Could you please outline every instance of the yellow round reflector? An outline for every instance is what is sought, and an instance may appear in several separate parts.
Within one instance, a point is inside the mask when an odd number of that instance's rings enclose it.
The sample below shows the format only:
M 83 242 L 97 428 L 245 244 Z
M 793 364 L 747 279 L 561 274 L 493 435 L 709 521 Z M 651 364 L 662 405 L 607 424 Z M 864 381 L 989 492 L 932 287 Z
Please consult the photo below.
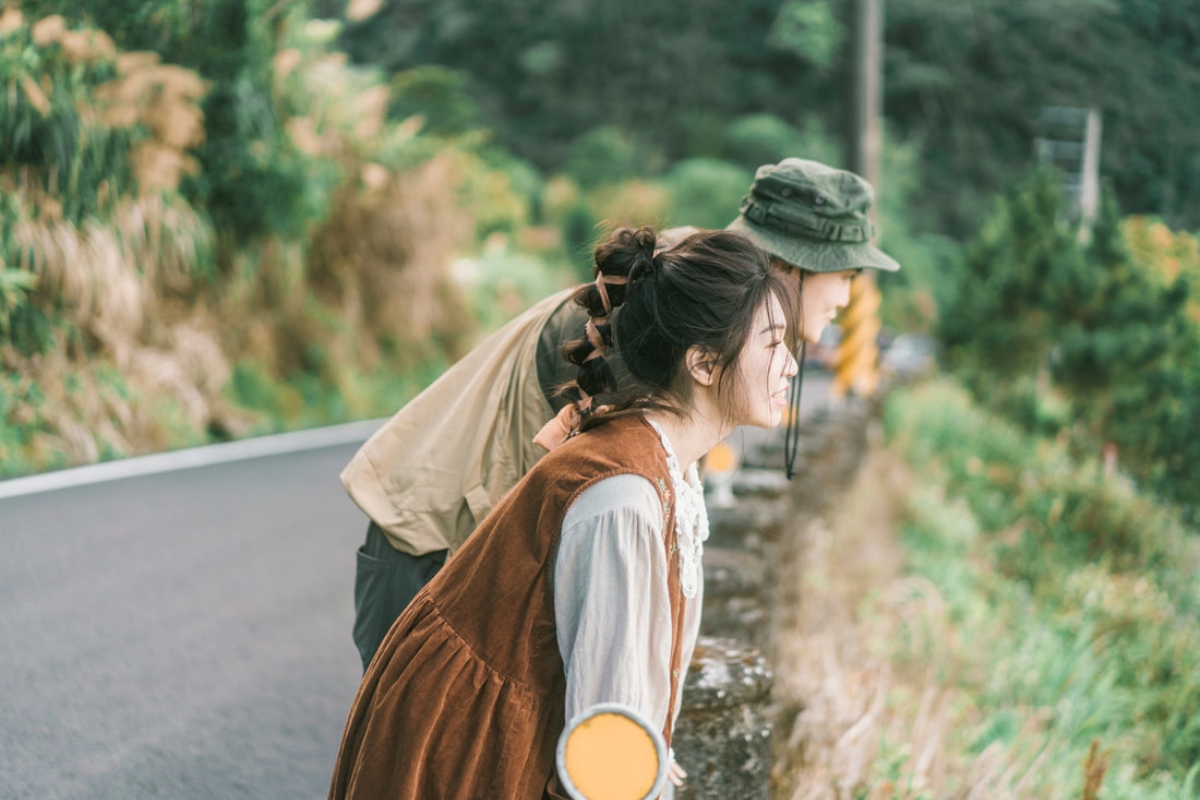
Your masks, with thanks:
M 585 800 L 642 800 L 661 790 L 661 779 L 665 776 L 664 749 L 661 736 L 657 736 L 630 710 L 609 705 L 592 708 L 564 732 L 564 741 L 560 741 L 559 752 L 560 772 L 572 796 Z
M 729 472 L 735 469 L 737 465 L 738 457 L 734 449 L 724 441 L 714 447 L 707 455 L 705 465 L 708 472 L 722 473 Z

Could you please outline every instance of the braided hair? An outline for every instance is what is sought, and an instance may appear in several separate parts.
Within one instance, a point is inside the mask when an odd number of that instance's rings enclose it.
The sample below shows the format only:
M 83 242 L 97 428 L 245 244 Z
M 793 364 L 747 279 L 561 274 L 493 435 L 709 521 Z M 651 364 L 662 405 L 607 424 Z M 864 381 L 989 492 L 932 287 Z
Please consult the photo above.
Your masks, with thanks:
M 681 413 L 690 405 L 692 386 L 684 362 L 689 349 L 696 346 L 706 352 L 711 366 L 720 369 L 719 392 L 731 391 L 736 364 L 758 309 L 773 293 L 790 313 L 791 297 L 782 274 L 771 268 L 769 257 L 745 237 L 731 231 L 701 231 L 688 236 L 668 250 L 656 251 L 656 233 L 651 227 L 617 229 L 595 251 L 594 281 L 580 288 L 573 299 L 589 316 L 583 335 L 563 345 L 562 355 L 578 368 L 576 378 L 559 392 L 571 401 L 537 438 L 547 447 L 614 414 L 651 407 Z M 594 406 L 593 397 L 618 391 L 617 380 L 605 356 L 614 345 L 619 350 L 634 386 L 612 406 Z
M 587 312 L 588 320 L 582 337 L 563 344 L 562 356 L 579 369 L 575 380 L 562 388 L 561 394 L 581 407 L 582 416 L 586 419 L 591 411 L 588 398 L 618 389 L 617 380 L 605 356 L 613 344 L 613 312 L 624 304 L 634 282 L 654 268 L 656 237 L 652 228 L 621 228 L 599 246 L 595 253 L 594 281 L 580 288 L 573 301 Z

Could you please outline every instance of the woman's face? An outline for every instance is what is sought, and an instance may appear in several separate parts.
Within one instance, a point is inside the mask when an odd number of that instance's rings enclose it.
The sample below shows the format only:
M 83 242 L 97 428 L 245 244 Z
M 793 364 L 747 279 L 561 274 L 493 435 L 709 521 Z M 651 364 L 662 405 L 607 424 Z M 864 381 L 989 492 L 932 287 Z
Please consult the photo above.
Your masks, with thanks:
M 738 375 L 737 394 L 740 398 L 741 418 L 735 422 L 739 425 L 751 425 L 767 428 L 776 426 L 781 422 L 787 405 L 790 380 L 797 372 L 798 365 L 787 343 L 785 314 L 779 299 L 773 293 L 756 312 L 749 337 L 741 352 L 737 363 Z
M 807 272 L 803 274 L 801 289 L 802 319 L 802 338 L 809 343 L 818 343 L 823 331 L 849 302 L 851 281 L 862 271 L 857 269 L 836 272 L 820 273 Z

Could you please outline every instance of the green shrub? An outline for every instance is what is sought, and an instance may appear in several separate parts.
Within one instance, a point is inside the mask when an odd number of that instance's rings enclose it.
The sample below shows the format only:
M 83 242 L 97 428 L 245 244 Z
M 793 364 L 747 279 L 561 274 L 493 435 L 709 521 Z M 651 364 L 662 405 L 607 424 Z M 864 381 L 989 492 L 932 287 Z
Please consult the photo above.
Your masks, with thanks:
M 937 324 L 937 310 L 951 306 L 953 289 L 962 261 L 961 245 L 946 237 L 928 232 L 913 215 L 914 201 L 922 192 L 918 144 L 911 142 L 897 142 L 888 137 L 885 141 L 875 211 L 879 234 L 878 245 L 901 264 L 898 272 L 879 272 L 876 277 L 882 296 L 880 315 L 883 324 L 895 331 L 931 333 Z
M 666 176 L 664 182 L 670 192 L 671 204 L 669 215 L 669 225 L 688 225 L 709 229 L 722 229 L 736 217 L 742 197 L 747 194 L 753 174 L 730 162 L 711 159 L 696 158 L 677 163 Z
M 468 284 L 472 317 L 479 322 L 481 334 L 489 333 L 528 307 L 570 284 L 570 275 L 539 258 L 513 251 L 508 244 L 499 242 L 486 248 L 479 258 L 464 263 L 471 271 Z
M 890 439 L 931 488 L 914 493 L 904 534 L 912 569 L 933 581 L 949 607 L 957 639 L 975 644 L 954 656 L 965 661 L 960 675 L 995 728 L 1001 715 L 1048 709 L 1052 738 L 1078 762 L 1091 739 L 1098 737 L 1119 750 L 1115 757 L 1132 771 L 1117 780 L 1140 785 L 1137 793 L 1112 796 L 1142 796 L 1165 773 L 1181 779 L 1200 758 L 1200 672 L 1200 590 L 1193 578 L 1200 561 L 1195 535 L 1174 511 L 1141 494 L 1120 475 L 1106 476 L 1095 460 L 1078 462 L 1059 443 L 1033 436 L 975 405 L 964 391 L 943 381 L 892 394 L 885 410 L 885 426 Z M 985 728 L 977 733 L 980 747 L 1001 734 Z
M 419 114 L 423 121 L 422 130 L 434 136 L 449 137 L 460 135 L 481 127 L 478 107 L 466 91 L 467 77 L 465 73 L 431 63 L 398 73 L 392 77 L 390 83 L 392 95 L 388 110 L 389 116 L 401 120 Z
M 636 177 L 647 169 L 648 160 L 637 144 L 622 130 L 613 126 L 603 126 L 587 132 L 576 139 L 571 146 L 567 172 L 578 185 L 587 191 L 605 184 L 616 183 L 628 178 Z
M 1080 244 L 1077 229 L 1060 223 L 1063 202 L 1056 175 L 1042 172 L 1021 183 L 1001 199 L 977 238 L 968 245 L 954 292 L 941 307 L 939 329 L 952 364 L 980 396 L 1030 425 L 1070 419 L 1078 448 L 1097 451 L 1104 441 L 1118 445 L 1123 466 L 1167 496 L 1186 505 L 1195 503 L 1194 476 L 1200 472 L 1200 324 L 1191 311 L 1196 301 L 1186 273 L 1134 258 L 1126 242 L 1126 223 L 1119 217 L 1112 197 L 1107 192 L 1089 244 Z M 1064 405 L 1061 413 L 1045 415 L 1048 394 Z
M 777 117 L 767 114 L 761 114 L 738 118 L 725 128 L 723 135 L 723 155 L 730 161 L 748 170 L 753 170 L 762 165 L 774 163 L 788 157 L 816 158 L 813 154 L 804 154 L 802 137 L 796 129 Z
M 0 36 L 0 85 L 7 87 L 0 95 L 0 171 L 11 174 L 24 173 L 26 185 L 21 193 L 41 203 L 37 210 L 38 217 L 61 218 L 74 222 L 107 210 L 113 199 L 132 182 L 128 154 L 137 132 L 96 123 L 99 109 L 93 99 L 98 89 L 116 77 L 115 48 L 104 32 L 88 28 L 71 30 L 54 18 L 47 20 L 29 20 Z M 6 197 L 3 215 L 10 223 L 16 198 Z M 59 43 L 63 38 L 74 45 L 69 52 Z M 55 204 L 45 203 L 41 192 L 54 198 Z M 9 253 L 0 253 L 12 264 L 18 261 Z M 6 246 L 12 231 L 5 230 Z
M 786 0 L 782 5 L 768 35 L 767 42 L 772 48 L 791 54 L 823 71 L 829 70 L 834 64 L 846 35 L 844 23 L 840 21 L 832 3 L 819 0 Z
M 815 118 L 807 119 L 801 131 L 772 114 L 760 114 L 737 118 L 725 127 L 722 137 L 722 155 L 728 160 L 752 172 L 764 164 L 776 163 L 785 158 L 794 157 L 818 161 L 834 166 L 841 166 L 843 159 L 841 148 L 833 138 L 827 135 L 819 120 Z
M 0 266 L 0 334 L 15 339 L 11 317 L 25 307 L 25 301 L 28 294 L 36 285 L 36 277 L 31 273 L 25 270 L 11 269 Z

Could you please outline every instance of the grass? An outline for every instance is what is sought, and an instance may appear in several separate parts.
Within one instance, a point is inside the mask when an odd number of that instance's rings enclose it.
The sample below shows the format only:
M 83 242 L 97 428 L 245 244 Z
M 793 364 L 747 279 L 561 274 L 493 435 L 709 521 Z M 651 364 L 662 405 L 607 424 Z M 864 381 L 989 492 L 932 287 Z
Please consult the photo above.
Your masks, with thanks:
M 973 405 L 964 391 L 946 380 L 894 392 L 885 409 L 886 450 L 874 452 L 834 516 L 809 530 L 800 559 L 800 597 L 776 683 L 782 699 L 803 709 L 796 718 L 777 796 L 791 799 L 1044 798 L 1191 800 L 1200 790 L 1200 628 L 1196 615 L 1197 538 L 1170 509 L 1148 500 L 1120 475 L 1106 475 L 1099 464 L 1072 460 L 1057 443 L 1030 436 Z

